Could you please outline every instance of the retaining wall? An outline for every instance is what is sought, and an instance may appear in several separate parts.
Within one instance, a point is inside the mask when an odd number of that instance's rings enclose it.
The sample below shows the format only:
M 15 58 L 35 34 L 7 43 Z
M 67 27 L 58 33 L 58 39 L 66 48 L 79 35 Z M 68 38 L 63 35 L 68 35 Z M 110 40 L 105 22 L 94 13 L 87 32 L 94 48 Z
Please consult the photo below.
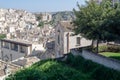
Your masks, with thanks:
M 119 70 L 120 72 L 120 61 L 118 60 L 113 59 L 105 57 L 101 55 L 90 52 L 91 51 L 84 50 L 81 52 L 80 52 L 76 50 L 71 50 L 71 53 L 74 55 L 79 55 L 86 59 L 90 60 L 97 63 L 105 66 L 109 68 L 116 69 L 114 70 Z

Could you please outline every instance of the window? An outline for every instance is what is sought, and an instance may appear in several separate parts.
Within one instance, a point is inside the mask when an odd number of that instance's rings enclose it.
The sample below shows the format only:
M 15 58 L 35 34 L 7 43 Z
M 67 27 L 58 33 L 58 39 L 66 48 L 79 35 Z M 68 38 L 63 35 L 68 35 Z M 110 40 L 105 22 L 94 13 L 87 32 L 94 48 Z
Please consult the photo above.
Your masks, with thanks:
M 11 43 L 11 49 L 17 51 L 18 51 L 18 45 L 16 44 Z
M 3 49 L 4 44 L 3 46 L 3 41 L 1 41 L 1 46 Z
M 60 30 L 58 30 L 58 44 L 60 44 Z
M 58 34 L 58 44 L 60 44 L 60 36 Z
M 20 46 L 20 51 L 21 53 L 25 53 L 26 51 L 26 47 L 24 46 Z
M 9 48 L 9 43 L 8 42 L 4 42 L 4 48 L 10 49 Z
M 76 42 L 77 46 L 78 45 L 82 44 L 80 42 L 80 37 L 77 37 Z

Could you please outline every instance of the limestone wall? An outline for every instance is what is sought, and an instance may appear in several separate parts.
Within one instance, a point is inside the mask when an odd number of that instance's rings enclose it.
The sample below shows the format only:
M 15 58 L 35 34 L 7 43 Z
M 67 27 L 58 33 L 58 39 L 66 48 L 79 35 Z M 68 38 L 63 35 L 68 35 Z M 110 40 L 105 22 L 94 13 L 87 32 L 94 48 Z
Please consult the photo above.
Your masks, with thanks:
M 116 69 L 114 70 L 119 70 L 120 72 L 120 61 L 113 59 L 105 57 L 101 55 L 97 54 L 84 50 L 83 50 L 81 54 L 79 51 L 75 50 L 71 50 L 71 53 L 74 55 L 79 55 L 86 59 L 90 60 L 99 64 L 101 64 L 109 68 Z

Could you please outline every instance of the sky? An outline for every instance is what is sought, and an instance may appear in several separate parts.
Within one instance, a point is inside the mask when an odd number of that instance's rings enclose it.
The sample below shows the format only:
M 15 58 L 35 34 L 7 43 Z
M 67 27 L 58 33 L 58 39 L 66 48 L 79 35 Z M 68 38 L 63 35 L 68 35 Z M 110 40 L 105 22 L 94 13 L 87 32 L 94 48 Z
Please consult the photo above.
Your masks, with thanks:
M 83 5 L 85 0 L 0 0 L 0 8 L 8 8 L 6 9 L 10 8 L 17 9 L 21 9 L 26 10 L 30 12 L 49 12 L 64 11 L 71 11 L 74 9 L 72 8 L 77 8 L 77 2 L 81 5 Z

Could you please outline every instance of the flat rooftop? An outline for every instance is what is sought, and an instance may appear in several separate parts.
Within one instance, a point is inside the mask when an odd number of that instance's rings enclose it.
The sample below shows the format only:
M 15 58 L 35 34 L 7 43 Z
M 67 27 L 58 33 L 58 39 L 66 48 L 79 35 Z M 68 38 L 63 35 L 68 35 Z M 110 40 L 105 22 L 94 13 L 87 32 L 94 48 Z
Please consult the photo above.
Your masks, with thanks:
M 8 39 L 4 38 L 6 39 L 2 39 L 0 40 L 6 42 L 10 43 L 17 44 L 25 46 L 32 46 L 32 43 L 31 42 L 19 39 Z

